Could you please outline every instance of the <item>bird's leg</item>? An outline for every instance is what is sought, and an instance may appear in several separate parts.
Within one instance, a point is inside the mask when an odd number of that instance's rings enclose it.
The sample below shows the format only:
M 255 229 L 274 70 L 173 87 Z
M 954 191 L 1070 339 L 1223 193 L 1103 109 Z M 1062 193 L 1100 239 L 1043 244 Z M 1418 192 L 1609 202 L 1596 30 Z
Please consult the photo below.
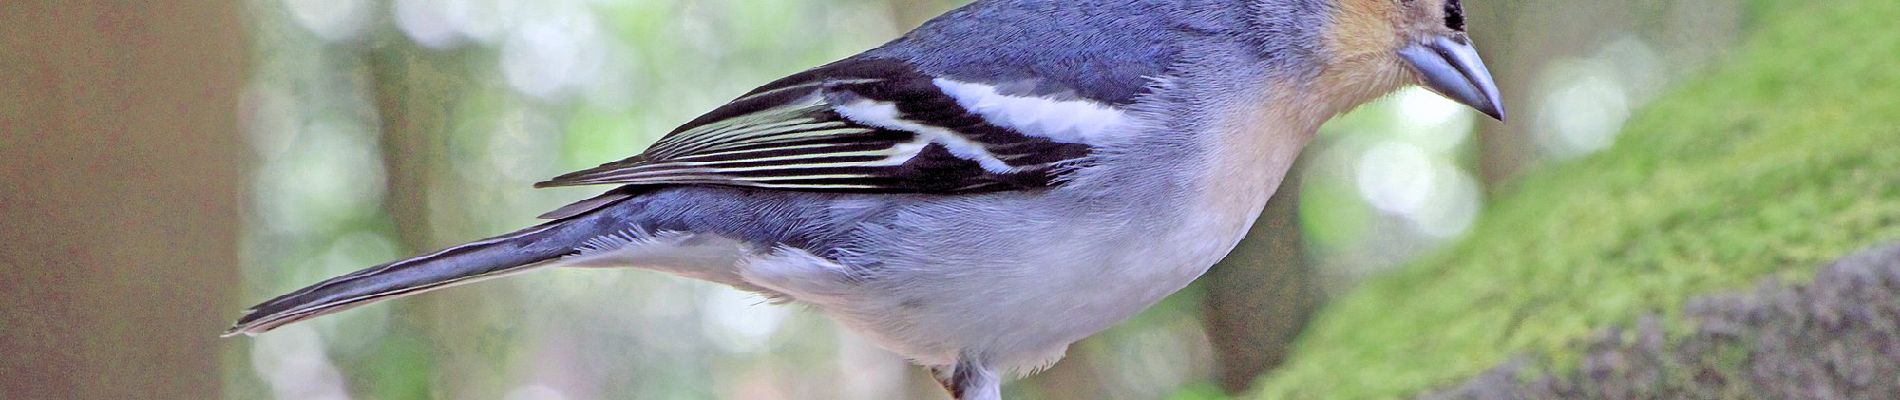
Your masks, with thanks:
M 957 388 L 951 377 L 953 375 L 954 367 L 931 367 L 930 370 L 933 376 L 939 384 L 946 392 L 950 394 L 953 399 L 959 397 Z
M 993 370 L 978 363 L 969 357 L 965 357 L 952 367 L 937 367 L 932 370 L 938 381 L 950 394 L 953 399 L 960 400 L 1001 400 L 1000 389 L 1001 382 Z

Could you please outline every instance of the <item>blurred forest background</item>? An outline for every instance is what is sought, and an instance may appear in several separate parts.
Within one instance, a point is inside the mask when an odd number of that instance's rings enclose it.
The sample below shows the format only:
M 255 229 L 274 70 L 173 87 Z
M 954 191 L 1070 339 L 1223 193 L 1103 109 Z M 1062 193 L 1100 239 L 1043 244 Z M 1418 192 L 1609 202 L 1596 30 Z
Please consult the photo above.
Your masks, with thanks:
M 76 398 L 841 399 L 942 398 L 928 376 L 809 313 L 721 287 L 632 270 L 553 270 L 349 311 L 252 338 L 214 338 L 244 305 L 333 275 L 530 224 L 534 215 L 595 193 L 599 188 L 530 190 L 533 181 L 634 154 L 669 129 L 763 82 L 869 48 L 963 2 L 946 0 L 250 0 L 121 2 L 20 0 L 0 3 L 0 178 L 0 221 L 14 221 L 0 231 L 0 380 L 7 398 Z M 1333 122 L 1306 155 L 1295 187 L 1284 188 L 1249 240 L 1196 286 L 1109 332 L 1076 345 L 1061 365 L 1009 387 L 1010 397 L 1027 399 L 1206 398 L 1242 392 L 1283 359 L 1293 339 L 1330 296 L 1460 239 L 1497 195 L 1530 170 L 1609 148 L 1634 110 L 1721 55 L 1751 26 L 1740 0 L 1467 0 L 1473 35 L 1504 89 L 1513 120 L 1493 123 L 1425 91 L 1407 90 Z

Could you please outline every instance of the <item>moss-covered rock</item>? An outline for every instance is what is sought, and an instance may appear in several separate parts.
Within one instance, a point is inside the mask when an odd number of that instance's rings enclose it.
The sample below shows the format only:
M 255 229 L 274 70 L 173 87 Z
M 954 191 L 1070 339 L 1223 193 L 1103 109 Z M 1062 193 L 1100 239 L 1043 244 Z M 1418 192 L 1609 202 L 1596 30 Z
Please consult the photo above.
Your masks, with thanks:
M 1658 315 L 1658 329 L 1671 339 L 1688 335 L 1694 328 L 1683 316 L 1683 304 L 1696 295 L 1743 289 L 1766 277 L 1799 283 L 1812 278 L 1816 267 L 1844 254 L 1900 238 L 1900 28 L 1900 2 L 1889 0 L 1839 0 L 1818 2 L 1778 2 L 1761 7 L 1756 32 L 1723 64 L 1638 113 L 1615 149 L 1528 177 L 1514 194 L 1496 204 L 1466 241 L 1431 259 L 1368 282 L 1322 311 L 1285 366 L 1265 379 L 1261 395 L 1270 398 L 1398 398 L 1454 386 L 1519 356 L 1538 369 L 1565 373 L 1582 362 L 1589 341 L 1611 326 L 1632 326 L 1641 315 Z
M 1681 399 L 1758 398 L 1781 399 L 1889 399 L 1900 392 L 1900 245 L 1863 253 L 1832 264 L 1810 284 L 1787 285 L 1771 279 L 1751 294 L 1722 294 L 1697 298 L 1686 307 L 1686 314 L 1696 327 L 1691 334 L 1672 340 L 1653 317 L 1643 319 L 1634 331 L 1614 330 L 1588 346 L 1582 364 L 1566 374 L 1532 370 L 1523 360 L 1505 364 L 1457 388 L 1426 397 L 1430 399 Z

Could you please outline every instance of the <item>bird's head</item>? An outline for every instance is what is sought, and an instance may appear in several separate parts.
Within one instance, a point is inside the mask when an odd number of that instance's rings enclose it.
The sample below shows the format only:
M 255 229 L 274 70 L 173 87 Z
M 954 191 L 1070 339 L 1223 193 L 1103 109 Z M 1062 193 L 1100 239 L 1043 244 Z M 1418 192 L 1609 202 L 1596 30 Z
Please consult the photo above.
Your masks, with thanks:
M 1324 31 L 1318 33 L 1320 58 L 1334 74 L 1352 77 L 1347 79 L 1380 81 L 1379 77 L 1388 77 L 1398 85 L 1411 84 L 1422 86 L 1500 120 L 1505 116 L 1497 86 L 1465 31 L 1466 20 L 1462 0 L 1319 0 L 1326 22 Z M 1316 4 L 1309 1 L 1261 0 L 1267 3 L 1299 3 Z

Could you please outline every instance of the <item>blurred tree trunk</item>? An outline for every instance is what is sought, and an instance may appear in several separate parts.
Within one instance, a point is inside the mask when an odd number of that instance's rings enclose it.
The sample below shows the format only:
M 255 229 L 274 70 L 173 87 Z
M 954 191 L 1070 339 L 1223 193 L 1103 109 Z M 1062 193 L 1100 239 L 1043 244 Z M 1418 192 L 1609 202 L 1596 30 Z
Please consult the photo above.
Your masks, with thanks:
M 1317 277 L 1306 259 L 1298 218 L 1299 181 L 1303 168 L 1296 167 L 1292 170 L 1248 235 L 1226 259 L 1212 268 L 1200 281 L 1204 288 L 1203 323 L 1213 349 L 1218 383 L 1230 393 L 1243 393 L 1263 374 L 1282 363 L 1288 355 L 1292 342 L 1304 328 L 1320 302 Z
M 441 216 L 466 215 L 450 208 L 462 205 L 457 176 L 450 168 L 449 145 L 457 124 L 457 113 L 469 91 L 468 50 L 431 50 L 414 44 L 390 23 L 381 24 L 376 44 L 366 57 L 381 130 L 381 153 L 387 176 L 383 208 L 395 224 L 395 236 L 408 255 L 415 255 L 474 239 L 483 232 L 439 235 L 443 227 L 462 227 L 474 225 L 447 220 Z M 424 338 L 431 346 L 427 353 L 439 369 L 431 372 L 431 393 L 444 398 L 486 398 L 506 391 L 505 369 L 490 352 L 476 351 L 487 303 L 478 286 L 429 293 L 397 302 L 398 328 Z
M 1541 160 L 1535 139 L 1538 108 L 1542 105 L 1541 74 L 1554 63 L 1591 54 L 1598 50 L 1606 34 L 1626 24 L 1628 19 L 1605 15 L 1630 8 L 1622 2 L 1574 2 L 1547 0 L 1474 0 L 1466 3 L 1470 21 L 1468 25 L 1475 43 L 1479 46 L 1507 105 L 1508 123 L 1482 118 L 1479 125 L 1477 172 L 1488 196 L 1494 196 L 1507 189 L 1510 183 Z
M 0 397 L 27 399 L 215 398 L 222 395 L 219 334 L 235 316 L 242 190 L 246 187 L 237 112 L 247 50 L 237 1 L 149 1 L 137 2 L 12 0 L 0 2 L 0 158 L 6 165 L 0 172 L 0 222 L 0 355 Z
M 438 54 L 416 48 L 399 34 L 388 34 L 367 56 L 381 131 L 380 146 L 387 177 L 383 208 L 395 224 L 395 237 L 410 252 L 426 251 L 452 243 L 434 236 L 431 199 L 442 179 L 453 179 L 438 167 L 447 164 L 447 141 L 453 122 L 453 113 L 464 79 L 460 76 L 462 63 L 459 57 L 451 54 Z
M 1487 195 L 1495 195 L 1533 163 L 1538 156 L 1530 129 L 1535 110 L 1528 106 L 1536 104 L 1531 98 L 1535 93 L 1536 76 L 1555 56 L 1569 50 L 1560 47 L 1575 47 L 1576 43 L 1542 43 L 1546 40 L 1554 41 L 1577 40 L 1572 38 L 1543 37 L 1536 46 L 1528 44 L 1519 30 L 1539 1 L 1474 0 L 1466 3 L 1470 21 L 1468 25 L 1474 40 L 1481 50 L 1505 100 L 1510 124 L 1482 117 L 1479 124 L 1477 172 Z M 1542 37 L 1547 34 L 1533 33 L 1531 37 Z
M 478 65 L 492 62 L 492 50 L 475 45 L 438 49 L 420 46 L 397 28 L 392 9 L 379 10 L 372 44 L 364 47 L 369 82 L 379 123 L 381 159 L 386 169 L 386 192 L 382 206 L 395 224 L 396 239 L 411 252 L 430 251 L 479 239 L 492 232 L 468 232 L 483 224 L 471 220 L 488 215 L 490 211 L 474 209 L 465 198 L 478 190 L 466 187 L 468 180 L 456 168 L 466 155 L 450 154 L 457 140 L 477 141 L 481 138 L 461 138 L 457 135 L 478 136 L 486 132 L 463 128 L 494 122 L 493 106 L 485 103 L 498 89 L 481 83 L 488 71 Z

